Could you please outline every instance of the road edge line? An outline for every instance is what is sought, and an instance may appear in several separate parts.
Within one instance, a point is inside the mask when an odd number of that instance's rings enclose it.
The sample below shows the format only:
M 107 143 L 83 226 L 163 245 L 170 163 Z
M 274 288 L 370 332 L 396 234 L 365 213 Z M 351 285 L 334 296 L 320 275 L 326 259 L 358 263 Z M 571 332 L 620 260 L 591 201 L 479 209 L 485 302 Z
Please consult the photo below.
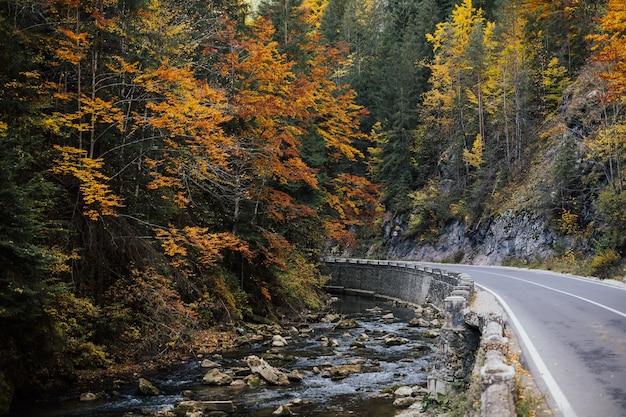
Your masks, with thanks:
M 494 291 L 482 285 L 474 284 L 482 289 L 492 294 L 506 312 L 513 325 L 516 332 L 545 383 L 547 388 L 563 417 L 578 417 L 569 402 L 561 390 L 556 381 L 548 369 L 545 363 L 518 319 L 506 302 Z

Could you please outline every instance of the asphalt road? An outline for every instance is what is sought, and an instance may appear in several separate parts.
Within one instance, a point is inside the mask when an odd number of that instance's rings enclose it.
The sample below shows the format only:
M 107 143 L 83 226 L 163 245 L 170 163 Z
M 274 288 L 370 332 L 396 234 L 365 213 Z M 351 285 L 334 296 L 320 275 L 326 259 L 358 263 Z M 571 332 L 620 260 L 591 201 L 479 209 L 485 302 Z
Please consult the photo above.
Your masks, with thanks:
M 434 264 L 443 269 L 465 273 L 471 276 L 477 285 L 494 293 L 508 314 L 508 325 L 513 327 L 522 344 L 523 359 L 556 416 L 569 417 L 626 417 L 626 286 L 543 271 L 500 267 Z

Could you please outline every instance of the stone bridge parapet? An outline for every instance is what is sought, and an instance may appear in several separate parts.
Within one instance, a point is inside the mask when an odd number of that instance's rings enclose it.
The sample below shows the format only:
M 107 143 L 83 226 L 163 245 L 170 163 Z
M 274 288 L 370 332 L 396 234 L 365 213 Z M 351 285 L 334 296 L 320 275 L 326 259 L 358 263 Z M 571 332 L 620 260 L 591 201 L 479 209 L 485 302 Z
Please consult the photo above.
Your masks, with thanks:
M 470 305 L 474 292 L 474 283 L 470 276 L 422 266 L 415 262 L 359 259 L 326 257 L 321 260 L 326 274 L 331 276 L 327 286 L 330 290 L 345 290 L 404 302 L 410 305 L 420 305 L 429 304 L 438 309 L 444 316 L 435 362 L 428 378 L 428 391 L 439 393 L 446 393 L 458 386 L 468 383 L 473 372 L 479 372 L 481 392 L 481 417 L 515 417 L 513 394 L 515 375 L 514 369 L 507 364 L 506 355 L 508 347 L 507 340 L 504 336 L 504 317 L 498 313 L 472 310 Z M 479 349 L 483 365 L 479 367 L 473 366 Z

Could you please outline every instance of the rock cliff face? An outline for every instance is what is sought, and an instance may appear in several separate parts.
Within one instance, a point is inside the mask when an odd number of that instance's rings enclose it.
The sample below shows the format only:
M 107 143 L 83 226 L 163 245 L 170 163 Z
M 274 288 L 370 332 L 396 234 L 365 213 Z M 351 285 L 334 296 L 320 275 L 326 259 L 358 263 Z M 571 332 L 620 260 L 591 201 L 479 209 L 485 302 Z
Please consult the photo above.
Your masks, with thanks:
M 555 254 L 554 245 L 557 239 L 542 217 L 527 211 L 516 213 L 508 211 L 480 226 L 475 230 L 467 230 L 465 223 L 456 222 L 448 226 L 435 244 L 420 245 L 416 239 L 406 238 L 402 235 L 404 228 L 401 222 L 396 221 L 397 227 L 392 229 L 397 233 L 392 233 L 389 237 L 390 244 L 388 255 L 393 258 L 397 258 L 427 261 L 440 261 L 445 260 L 458 262 L 491 265 L 499 264 L 508 259 L 519 259 L 524 260 L 545 259 Z

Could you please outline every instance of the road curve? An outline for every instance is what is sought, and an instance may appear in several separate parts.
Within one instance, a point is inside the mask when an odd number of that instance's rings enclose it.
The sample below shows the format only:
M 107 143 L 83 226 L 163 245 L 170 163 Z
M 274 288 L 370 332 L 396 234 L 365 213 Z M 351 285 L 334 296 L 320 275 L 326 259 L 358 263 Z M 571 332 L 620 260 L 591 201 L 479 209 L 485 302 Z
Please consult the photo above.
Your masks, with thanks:
M 495 294 L 509 315 L 508 324 L 514 328 L 522 344 L 523 358 L 556 416 L 569 417 L 626 417 L 626 287 L 617 283 L 613 284 L 545 271 L 500 267 L 420 263 L 470 275 L 477 285 Z

